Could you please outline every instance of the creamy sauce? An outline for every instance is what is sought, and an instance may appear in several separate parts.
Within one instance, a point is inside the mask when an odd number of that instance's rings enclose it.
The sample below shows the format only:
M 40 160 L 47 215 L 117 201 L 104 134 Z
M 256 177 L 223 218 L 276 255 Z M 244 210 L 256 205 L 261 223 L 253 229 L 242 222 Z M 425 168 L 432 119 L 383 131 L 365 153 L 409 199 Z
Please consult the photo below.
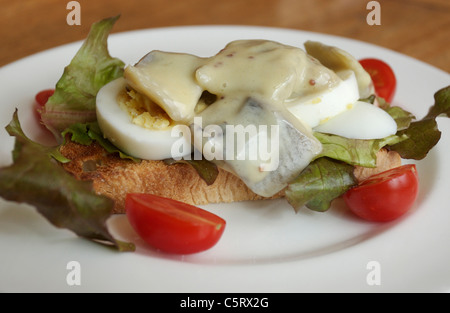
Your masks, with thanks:
M 167 53 L 158 51 L 151 52 L 137 64 L 126 68 L 125 77 L 132 88 L 145 95 L 161 106 L 174 121 L 192 126 L 195 116 L 203 118 L 200 128 L 204 129 L 209 125 L 217 125 L 222 131 L 222 135 L 211 138 L 205 137 L 196 148 L 200 150 L 207 145 L 215 144 L 222 154 L 224 160 L 214 160 L 217 164 L 241 177 L 246 184 L 256 193 L 265 196 L 272 196 L 281 190 L 307 166 L 321 150 L 321 145 L 313 135 L 310 126 L 301 122 L 287 110 L 286 103 L 292 102 L 307 96 L 313 96 L 334 88 L 343 81 L 337 74 L 301 49 L 266 40 L 239 40 L 229 44 L 215 56 L 208 58 L 201 58 L 186 54 Z M 247 132 L 245 144 L 240 146 L 235 141 L 231 147 L 228 140 L 235 135 L 228 130 L 229 125 L 256 126 L 256 132 Z M 255 159 L 239 159 L 244 152 L 257 146 L 265 136 L 267 140 L 266 145 L 274 150 L 268 159 L 260 155 Z M 204 90 L 216 96 L 216 101 L 209 105 L 198 106 L 199 100 Z M 267 170 L 268 165 L 273 164 L 274 158 L 277 158 L 276 168 Z M 276 126 L 277 136 L 270 130 L 272 126 Z
M 281 104 L 287 99 L 317 92 L 330 88 L 339 83 L 340 79 L 334 72 L 323 66 L 316 60 L 308 55 L 301 49 L 270 41 L 258 40 L 240 40 L 228 44 L 224 49 L 196 71 L 196 77 L 199 84 L 211 93 L 218 95 L 234 95 L 238 93 L 255 94 L 270 100 L 274 103 Z
M 356 77 L 359 89 L 360 98 L 366 98 L 375 92 L 371 77 L 354 57 L 347 52 L 334 46 L 330 46 L 314 41 L 308 41 L 304 43 L 307 53 L 317 59 L 324 65 L 334 71 L 337 72 L 348 70 L 353 71 Z
M 148 97 L 161 106 L 174 121 L 188 123 L 192 120 L 197 103 L 203 91 L 194 79 L 193 74 L 197 68 L 203 64 L 203 59 L 189 54 L 170 53 L 158 51 L 152 51 L 139 61 L 136 66 L 129 66 L 125 69 L 124 76 L 128 83 L 132 88 Z

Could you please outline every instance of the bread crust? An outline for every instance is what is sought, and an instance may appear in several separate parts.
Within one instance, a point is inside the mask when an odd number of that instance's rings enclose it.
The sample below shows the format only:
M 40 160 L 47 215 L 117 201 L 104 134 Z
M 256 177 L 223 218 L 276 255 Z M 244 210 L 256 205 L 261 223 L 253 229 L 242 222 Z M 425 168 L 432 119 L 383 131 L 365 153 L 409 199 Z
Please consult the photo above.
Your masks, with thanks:
M 201 205 L 211 203 L 225 203 L 241 201 L 266 199 L 251 191 L 238 177 L 227 171 L 219 169 L 219 175 L 213 184 L 208 186 L 192 166 L 182 163 L 168 165 L 161 161 L 155 161 L 143 160 L 139 163 L 128 160 L 124 160 L 113 154 L 107 154 L 104 149 L 95 143 L 88 146 L 81 145 L 73 142 L 69 142 L 61 148 L 61 153 L 72 162 L 63 164 L 64 169 L 80 180 L 92 180 L 94 190 L 99 194 L 106 195 L 115 201 L 114 213 L 124 213 L 125 198 L 127 193 L 149 193 L 195 205 Z M 285 193 L 281 192 L 270 199 L 282 197 Z
M 210 203 L 227 203 L 241 201 L 248 201 L 279 198 L 284 196 L 284 190 L 270 198 L 261 197 L 250 190 L 241 179 L 231 173 L 219 168 L 219 175 L 213 184 L 208 186 L 192 166 L 182 163 L 168 165 L 162 161 L 154 161 L 144 160 L 137 162 L 122 159 L 114 154 L 109 154 L 100 146 L 96 143 L 87 146 L 68 141 L 61 149 L 61 153 L 71 161 L 62 165 L 64 169 L 80 180 L 91 180 L 95 191 L 99 194 L 106 195 L 115 201 L 114 213 L 125 213 L 125 198 L 127 193 L 149 193 L 173 199 L 194 205 L 202 205 Z M 376 173 L 401 165 L 401 158 L 397 153 L 381 149 L 377 155 L 377 168 L 370 168 L 356 167 L 354 173 L 359 182 Z

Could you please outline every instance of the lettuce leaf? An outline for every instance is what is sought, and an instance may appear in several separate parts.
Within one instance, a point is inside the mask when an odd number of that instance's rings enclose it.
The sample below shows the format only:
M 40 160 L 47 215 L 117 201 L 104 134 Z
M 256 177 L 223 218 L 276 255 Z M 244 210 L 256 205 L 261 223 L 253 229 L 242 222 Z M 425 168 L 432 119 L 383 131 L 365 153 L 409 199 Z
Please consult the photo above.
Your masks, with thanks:
M 403 159 L 411 159 L 420 160 L 426 157 L 428 153 L 438 142 L 441 136 L 436 120 L 432 119 L 423 120 L 411 123 L 409 128 L 401 132 L 407 139 L 397 144 L 390 146 L 389 149 L 398 152 Z
M 385 109 L 388 114 L 394 119 L 397 125 L 397 131 L 403 130 L 408 128 L 413 120 L 415 119 L 415 116 L 409 112 L 399 107 L 389 107 Z
M 0 168 L 0 196 L 6 200 L 32 205 L 52 224 L 57 227 L 69 229 L 77 235 L 101 244 L 114 247 L 120 251 L 133 251 L 135 247 L 132 243 L 128 243 L 117 240 L 109 233 L 106 224 L 107 219 L 111 216 L 114 203 L 112 199 L 104 196 L 96 195 L 91 182 L 77 180 L 64 170 L 60 163 L 69 161 L 61 155 L 57 147 L 46 147 L 32 141 L 23 133 L 16 110 L 12 120 L 6 129 L 10 135 L 15 137 L 15 147 L 13 151 L 13 164 L 7 167 Z
M 436 92 L 434 96 L 435 104 L 431 106 L 427 115 L 421 120 L 411 122 L 408 128 L 402 130 L 397 133 L 399 135 L 407 138 L 407 139 L 395 144 L 390 145 L 389 149 L 398 152 L 402 158 L 420 160 L 426 157 L 429 151 L 437 144 L 441 137 L 441 133 L 438 128 L 436 120 L 437 117 L 450 117 L 450 85 Z
M 285 192 L 286 198 L 293 208 L 297 211 L 304 206 L 314 211 L 325 212 L 330 208 L 332 201 L 340 196 L 358 183 L 353 175 L 354 167 L 348 164 L 324 157 L 322 157 L 309 164 L 296 179 L 289 184 Z
M 109 82 L 124 75 L 123 70 L 125 64 L 119 59 L 111 57 L 108 51 L 107 40 L 109 33 L 119 16 L 102 20 L 93 24 L 87 38 L 68 66 L 66 66 L 60 80 L 57 82 L 54 95 L 49 98 L 42 113 L 42 121 L 47 128 L 52 131 L 56 138 L 61 139 L 61 132 L 72 124 L 90 122 L 96 120 L 95 104 L 97 94 L 100 88 Z
M 83 123 L 85 124 L 77 123 L 72 125 L 62 132 L 62 136 L 65 140 L 68 135 L 71 141 L 87 146 L 91 144 L 95 141 L 106 150 L 107 153 L 113 154 L 117 153 L 121 159 L 127 159 L 131 160 L 135 162 L 139 162 L 142 160 L 129 155 L 122 151 L 110 142 L 108 139 L 104 138 L 103 134 L 97 122 L 93 122 L 89 123 Z
M 445 117 L 450 118 L 450 86 L 446 86 L 448 87 L 443 88 L 436 92 L 434 96 L 435 102 L 435 104 L 430 108 L 428 114 L 423 118 L 426 119 L 434 119 L 438 117 Z
M 398 143 L 407 138 L 406 136 L 393 135 L 382 139 L 371 140 L 349 139 L 344 137 L 316 132 L 314 135 L 322 144 L 322 151 L 318 158 L 324 156 L 348 163 L 348 164 L 366 167 L 376 167 L 376 155 L 379 150 L 385 146 Z
M 205 181 L 208 186 L 213 184 L 218 176 L 219 172 L 218 168 L 216 164 L 203 158 L 200 160 L 196 160 L 192 157 L 191 159 L 182 159 L 178 160 L 172 159 L 165 159 L 164 162 L 165 164 L 170 165 L 182 163 L 188 164 L 194 168 L 199 176 Z

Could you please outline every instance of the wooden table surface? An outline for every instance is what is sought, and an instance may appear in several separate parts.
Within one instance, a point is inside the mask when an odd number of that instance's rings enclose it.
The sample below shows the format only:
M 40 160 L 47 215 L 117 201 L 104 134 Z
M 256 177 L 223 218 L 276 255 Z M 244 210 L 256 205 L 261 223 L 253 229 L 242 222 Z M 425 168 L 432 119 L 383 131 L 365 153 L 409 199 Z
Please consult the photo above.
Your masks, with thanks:
M 371 10 L 367 9 L 368 0 L 127 0 L 79 0 L 80 7 L 81 25 L 68 25 L 66 18 L 71 11 L 67 9 L 68 0 L 0 0 L 0 66 L 34 53 L 67 43 L 85 38 L 92 23 L 106 17 L 121 14 L 121 18 L 114 28 L 113 32 L 168 26 L 222 24 L 269 26 L 306 30 L 347 37 L 376 44 L 397 51 L 428 63 L 450 73 L 450 0 L 379 0 L 381 25 L 369 25 L 366 19 Z

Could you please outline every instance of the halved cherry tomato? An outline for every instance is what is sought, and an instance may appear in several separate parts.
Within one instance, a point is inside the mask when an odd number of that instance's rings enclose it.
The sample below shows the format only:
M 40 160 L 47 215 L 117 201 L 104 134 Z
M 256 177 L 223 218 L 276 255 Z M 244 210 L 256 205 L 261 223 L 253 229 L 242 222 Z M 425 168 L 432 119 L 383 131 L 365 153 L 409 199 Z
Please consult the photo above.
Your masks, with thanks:
M 396 77 L 394 72 L 388 64 L 381 60 L 373 58 L 367 58 L 359 61 L 363 68 L 368 72 L 372 79 L 377 96 L 384 98 L 387 102 L 391 102 L 394 96 L 396 89 Z
M 399 217 L 408 211 L 412 206 L 417 196 L 419 183 L 415 164 L 401 166 L 372 176 L 362 182 L 357 186 L 346 192 L 343 197 L 348 206 L 352 212 L 366 220 L 378 222 L 384 222 L 391 221 Z
M 46 89 L 48 90 L 43 90 L 37 93 L 35 97 L 36 102 L 40 105 L 43 106 L 44 106 L 50 97 L 54 94 L 55 90 L 53 89 Z
M 183 254 L 191 254 L 206 250 L 210 248 L 216 244 L 223 234 L 226 223 L 222 218 L 210 212 L 188 204 L 173 200 L 149 194 L 139 194 L 134 193 L 126 195 L 126 214 L 131 225 L 141 238 L 153 247 L 162 251 L 170 253 Z
M 54 94 L 55 90 L 53 89 L 48 89 L 40 91 L 36 94 L 35 99 L 36 101 L 35 112 L 37 115 L 38 120 L 41 121 L 41 114 L 44 107 L 50 97 Z

